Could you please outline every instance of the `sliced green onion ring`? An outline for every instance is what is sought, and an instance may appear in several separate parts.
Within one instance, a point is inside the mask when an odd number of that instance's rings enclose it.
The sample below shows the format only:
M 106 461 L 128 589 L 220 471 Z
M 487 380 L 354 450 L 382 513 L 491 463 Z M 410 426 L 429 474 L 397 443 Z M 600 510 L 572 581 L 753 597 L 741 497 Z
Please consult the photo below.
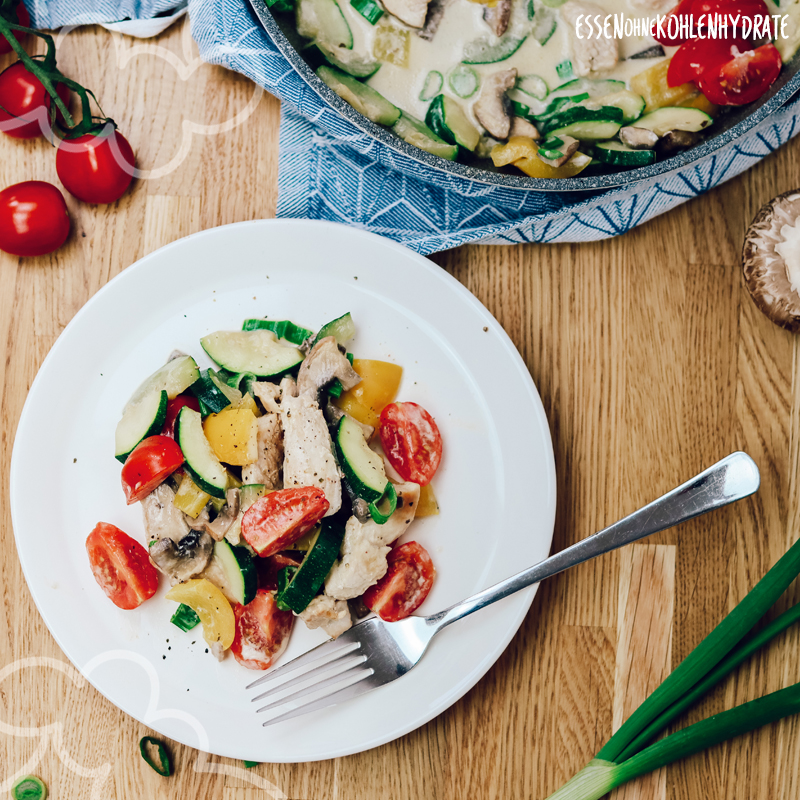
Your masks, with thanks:
M 139 747 L 142 757 L 151 768 L 161 776 L 167 777 L 172 774 L 172 764 L 171 759 L 164 745 L 161 741 L 150 736 L 144 736 L 139 743 Z M 148 745 L 154 748 L 158 756 L 159 764 L 156 764 L 148 751 Z
M 397 495 L 393 484 L 387 480 L 387 484 L 382 495 L 377 500 L 370 503 L 368 507 L 372 520 L 381 525 L 386 523 L 396 509 L 397 503 Z M 378 507 L 378 503 L 381 503 L 385 498 L 389 504 L 389 509 L 387 513 L 382 512 Z
M 41 779 L 32 775 L 21 776 L 12 786 L 11 791 L 11 797 L 15 800 L 46 800 L 48 793 L 47 787 Z
M 418 98 L 423 101 L 429 101 L 441 93 L 443 86 L 444 80 L 441 72 L 433 70 L 429 72 L 425 79 L 424 86 Z

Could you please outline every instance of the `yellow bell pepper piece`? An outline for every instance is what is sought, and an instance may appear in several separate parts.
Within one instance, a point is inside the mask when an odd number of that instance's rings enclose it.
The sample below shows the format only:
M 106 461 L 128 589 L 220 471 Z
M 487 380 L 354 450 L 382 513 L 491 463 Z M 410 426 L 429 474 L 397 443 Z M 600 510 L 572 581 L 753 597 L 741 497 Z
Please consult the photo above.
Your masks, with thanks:
M 696 94 L 677 104 L 682 107 L 689 107 L 696 108 L 708 114 L 713 117 L 718 113 L 719 107 L 706 98 L 704 94 L 698 90 Z M 635 125 L 635 122 L 631 124 Z
M 588 156 L 580 152 L 576 152 L 570 160 L 560 167 L 554 167 L 542 161 L 538 156 L 522 158 L 513 162 L 516 167 L 531 177 L 546 179 L 561 179 L 575 176 L 588 166 L 592 159 Z
M 229 407 L 216 414 L 211 414 L 203 421 L 203 429 L 214 453 L 222 463 L 241 466 L 255 462 L 258 458 L 256 417 L 250 409 Z
M 353 389 L 343 393 L 338 401 L 339 407 L 361 423 L 377 428 L 379 424 L 379 416 L 384 407 L 396 399 L 402 376 L 402 367 L 394 363 L 379 360 L 355 359 L 352 366 L 362 379 Z
M 693 83 L 686 83 L 676 87 L 669 87 L 667 83 L 667 73 L 669 66 L 669 59 L 665 59 L 632 77 L 630 81 L 631 90 L 641 95 L 646 103 L 645 112 L 649 112 L 662 107 L 681 105 L 698 93 L 696 87 Z
M 190 580 L 172 587 L 166 594 L 167 599 L 186 604 L 198 614 L 203 628 L 203 635 L 206 642 L 212 644 L 219 642 L 225 650 L 233 643 L 235 632 L 235 617 L 230 604 L 220 589 L 208 580 L 201 578 Z
M 191 517 L 196 518 L 201 512 L 211 498 L 210 495 L 205 492 L 196 485 L 188 473 L 184 473 L 181 482 L 173 502 L 174 506 Z
M 238 403 L 233 406 L 236 408 L 243 408 L 248 409 L 257 417 L 261 416 L 261 412 L 253 397 L 247 392 Z
M 439 506 L 433 490 L 432 483 L 421 487 L 417 510 L 415 516 L 417 518 L 430 516 L 439 514 Z
M 490 154 L 494 164 L 497 167 L 508 165 L 522 158 L 531 158 L 536 156 L 537 150 L 533 140 L 529 137 L 519 136 L 510 137 L 506 144 L 496 145 L 492 150 Z

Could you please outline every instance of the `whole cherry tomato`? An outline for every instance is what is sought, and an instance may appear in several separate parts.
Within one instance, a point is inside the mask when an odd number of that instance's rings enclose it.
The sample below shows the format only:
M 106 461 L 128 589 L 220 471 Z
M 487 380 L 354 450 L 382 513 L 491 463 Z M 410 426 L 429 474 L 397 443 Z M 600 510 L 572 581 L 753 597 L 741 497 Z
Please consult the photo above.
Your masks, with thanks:
M 389 462 L 404 480 L 426 485 L 430 482 L 438 468 L 442 457 L 442 439 L 435 421 L 425 409 L 413 402 L 399 402 L 387 405 L 382 411 L 380 417 L 380 436 L 383 449 Z
M 312 528 L 327 512 L 330 504 L 322 490 L 315 487 L 296 487 L 272 492 L 256 501 L 244 514 L 241 524 L 242 536 L 256 551 L 260 556 L 267 557 L 286 549 Z
M 731 39 L 693 39 L 680 46 L 670 60 L 667 75 L 667 84 L 671 87 L 676 87 L 691 81 L 695 81 L 708 69 L 717 68 L 733 58 L 740 53 L 750 49 L 750 45 L 746 40 L 739 38 Z
M 391 550 L 387 557 L 388 569 L 385 575 L 362 595 L 364 604 L 384 621 L 393 622 L 407 617 L 415 611 L 426 598 L 433 584 L 436 571 L 428 553 L 421 545 L 413 541 L 401 545 Z
M 49 115 L 51 98 L 41 83 L 25 66 L 22 62 L 16 62 L 0 74 L 0 130 L 12 137 L 25 139 L 38 137 L 50 129 Z M 56 92 L 66 105 L 69 98 L 69 90 L 64 84 L 56 84 Z
M 766 44 L 755 49 L 743 52 L 720 66 L 705 70 L 698 81 L 698 86 L 708 100 L 718 105 L 743 105 L 754 101 L 762 96 L 779 75 L 782 65 L 781 55 L 772 44 Z
M 183 464 L 184 458 L 180 446 L 168 436 L 156 435 L 143 439 L 128 456 L 122 469 L 121 476 L 122 485 L 129 505 L 138 501 L 145 497 Z
M 86 547 L 92 571 L 98 584 L 115 605 L 123 609 L 133 609 L 155 594 L 158 586 L 158 572 L 150 561 L 147 551 L 141 544 L 113 525 L 100 522 L 86 539 Z
M 245 606 L 235 605 L 236 631 L 231 651 L 239 664 L 254 670 L 266 670 L 280 656 L 287 646 L 294 620 L 292 612 L 279 609 L 271 592 L 260 589 L 253 600 Z
M 9 187 L 0 192 L 0 249 L 15 256 L 40 256 L 56 250 L 66 241 L 70 228 L 70 221 L 65 201 L 60 191 L 54 185 L 40 181 L 27 181 Z
M 116 202 L 125 192 L 131 183 L 135 161 L 134 153 L 129 143 L 120 132 L 114 129 L 100 134 L 87 134 L 74 139 L 64 139 L 59 143 L 56 158 L 56 171 L 65 188 L 74 196 L 84 202 L 94 204 L 106 204 Z
M 187 406 L 198 412 L 200 411 L 199 402 L 195 396 L 188 394 L 182 394 L 172 399 L 168 400 L 165 420 L 161 434 L 174 439 L 174 431 L 176 419 L 182 407 Z
M 19 2 L 16 11 L 17 19 L 19 24 L 24 27 L 30 27 L 30 17 L 26 8 L 22 2 Z M 0 37 L 0 55 L 4 55 L 12 51 L 12 47 L 4 37 Z M 25 33 L 14 31 L 13 34 L 18 41 L 22 41 L 26 35 Z

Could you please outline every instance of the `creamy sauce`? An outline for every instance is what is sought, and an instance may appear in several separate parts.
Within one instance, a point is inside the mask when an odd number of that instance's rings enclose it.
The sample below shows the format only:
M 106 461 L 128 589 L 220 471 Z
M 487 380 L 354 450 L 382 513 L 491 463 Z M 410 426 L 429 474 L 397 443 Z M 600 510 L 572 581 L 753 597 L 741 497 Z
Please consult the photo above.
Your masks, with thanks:
M 439 71 L 444 79 L 443 93 L 453 96 L 472 117 L 471 108 L 481 90 L 468 99 L 463 99 L 454 94 L 448 84 L 447 75 L 460 64 L 466 44 L 481 38 L 498 41 L 483 18 L 484 5 L 466 0 L 450 0 L 437 31 L 431 41 L 426 40 L 391 15 L 385 14 L 377 26 L 370 25 L 350 4 L 349 0 L 337 0 L 353 33 L 355 53 L 372 55 L 378 27 L 389 19 L 394 26 L 409 31 L 409 49 L 408 68 L 385 62 L 367 82 L 395 105 L 419 118 L 424 118 L 429 102 L 419 99 L 429 71 Z M 520 76 L 534 74 L 544 79 L 551 90 L 571 79 L 558 77 L 556 66 L 573 56 L 568 24 L 558 16 L 558 9 L 554 9 L 558 22 L 552 37 L 542 46 L 531 34 L 511 57 L 495 63 L 470 65 L 482 79 L 496 72 L 514 67 Z M 657 44 L 651 37 L 641 36 L 617 40 L 620 59 L 614 67 L 601 73 L 594 73 L 589 77 L 608 78 L 628 82 L 631 77 L 656 63 L 661 59 L 624 59 Z M 627 0 L 601 0 L 600 4 L 607 14 L 622 14 L 631 19 L 646 19 L 665 14 L 672 4 L 669 0 L 658 10 L 634 8 Z

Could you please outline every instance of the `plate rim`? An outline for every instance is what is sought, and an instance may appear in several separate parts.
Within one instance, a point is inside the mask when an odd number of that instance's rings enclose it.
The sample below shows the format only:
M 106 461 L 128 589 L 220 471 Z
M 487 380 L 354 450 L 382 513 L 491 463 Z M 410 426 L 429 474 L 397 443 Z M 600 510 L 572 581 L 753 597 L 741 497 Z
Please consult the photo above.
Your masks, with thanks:
M 241 757 L 209 748 L 170 733 L 163 733 L 158 726 L 158 719 L 147 720 L 112 698 L 73 657 L 61 634 L 51 628 L 42 609 L 36 585 L 31 583 L 25 561 L 21 553 L 17 523 L 19 519 L 17 489 L 20 456 L 18 448 L 19 434 L 28 423 L 28 417 L 32 412 L 28 401 L 50 361 L 56 358 L 71 328 L 97 305 L 111 286 L 131 279 L 133 268 L 155 256 L 182 246 L 188 240 L 217 235 L 219 231 L 261 226 L 265 230 L 278 227 L 312 227 L 318 229 L 335 229 L 340 232 L 372 240 L 376 246 L 384 246 L 416 261 L 434 277 L 460 294 L 493 324 L 492 330 L 499 335 L 501 344 L 519 371 L 527 377 L 533 400 L 537 408 L 536 420 L 543 433 L 544 453 L 549 486 L 548 499 L 550 508 L 546 527 L 549 531 L 548 553 L 552 545 L 555 523 L 557 488 L 553 443 L 546 413 L 537 387 L 520 353 L 505 330 L 481 301 L 451 274 L 425 257 L 394 241 L 362 229 L 328 221 L 295 219 L 263 219 L 237 222 L 203 230 L 169 243 L 135 261 L 107 282 L 84 303 L 61 332 L 43 360 L 30 387 L 15 430 L 9 473 L 9 496 L 13 535 L 18 559 L 29 592 L 43 623 L 69 661 L 93 687 L 115 707 L 143 724 L 191 748 L 231 758 Z M 509 617 L 509 625 L 496 650 L 478 665 L 466 686 L 444 704 L 436 704 L 407 724 L 401 726 L 386 736 L 380 736 L 363 746 L 338 748 L 325 755 L 323 760 L 357 754 L 396 740 L 421 727 L 444 712 L 473 689 L 500 658 L 518 631 L 529 611 L 539 584 L 517 593 L 523 601 L 514 617 Z M 296 760 L 278 759 L 269 763 L 312 763 L 318 759 L 301 758 Z M 161 698 L 160 710 L 165 698 Z

